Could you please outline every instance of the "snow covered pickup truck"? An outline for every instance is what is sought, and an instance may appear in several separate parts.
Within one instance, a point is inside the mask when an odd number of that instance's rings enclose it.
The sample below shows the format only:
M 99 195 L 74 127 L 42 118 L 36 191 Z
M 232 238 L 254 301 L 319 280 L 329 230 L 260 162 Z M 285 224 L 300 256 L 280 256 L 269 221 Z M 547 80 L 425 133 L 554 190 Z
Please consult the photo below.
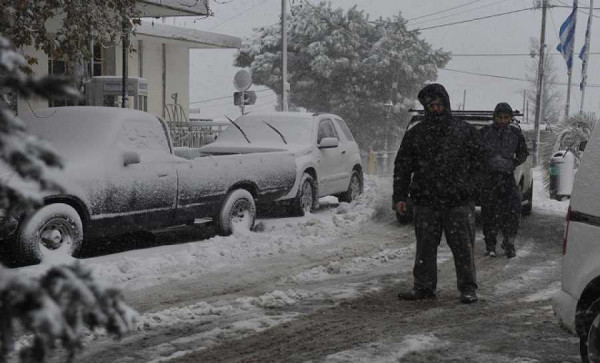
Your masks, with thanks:
M 531 213 L 532 209 L 533 187 L 533 169 L 532 153 L 530 149 L 530 154 L 526 161 L 515 169 L 514 174 L 515 180 L 520 188 L 522 195 L 522 214 L 527 215 Z M 456 118 L 469 123 L 479 130 L 485 126 L 493 123 L 493 111 L 475 111 L 466 110 L 462 111 L 452 111 L 452 115 Z M 404 223 L 412 221 L 412 205 L 409 200 L 407 204 L 407 209 L 405 213 L 401 214 L 396 213 L 397 221 Z M 410 110 L 408 111 L 416 113 L 409 122 L 406 129 L 407 131 L 423 120 L 424 114 L 423 110 Z M 523 116 L 519 111 L 515 111 L 513 120 L 510 126 L 520 128 L 520 123 L 519 119 Z M 533 138 L 525 132 L 526 139 L 528 142 Z M 479 200 L 476 204 L 479 206 Z
M 64 107 L 38 111 L 21 117 L 30 133 L 50 142 L 64 159 L 65 169 L 51 171 L 51 176 L 63 186 L 63 193 L 48 193 L 44 195 L 44 206 L 29 215 L 12 216 L 0 224 L 0 242 L 5 242 L 13 264 L 33 264 L 58 255 L 79 255 L 84 239 L 87 243 L 97 238 L 143 230 L 150 231 L 178 225 L 189 224 L 208 218 L 212 219 L 220 233 L 229 235 L 236 227 L 249 228 L 253 226 L 256 212 L 255 201 L 267 202 L 288 194 L 295 182 L 296 170 L 294 156 L 287 151 L 258 153 L 246 155 L 230 155 L 187 158 L 174 155 L 167 124 L 151 114 L 132 110 L 104 107 Z M 15 174 L 3 182 L 20 182 Z

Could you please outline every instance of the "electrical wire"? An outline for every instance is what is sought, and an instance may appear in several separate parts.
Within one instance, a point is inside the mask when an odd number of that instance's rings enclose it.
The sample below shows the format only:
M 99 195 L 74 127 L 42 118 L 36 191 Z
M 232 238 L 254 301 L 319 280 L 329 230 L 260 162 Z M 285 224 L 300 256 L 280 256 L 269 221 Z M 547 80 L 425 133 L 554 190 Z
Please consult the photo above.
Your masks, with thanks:
M 191 102 L 188 104 L 197 104 L 210 102 L 220 100 L 231 98 L 233 98 L 233 95 L 228 95 L 230 96 L 224 96 L 211 99 L 208 99 Z M 261 92 L 272 91 L 272 90 L 268 88 L 264 88 L 266 89 L 256 90 L 253 92 L 259 93 Z
M 516 77 L 504 76 L 491 74 L 459 70 L 448 68 L 439 68 L 439 70 L 457 73 L 472 75 L 486 77 L 502 79 L 509 80 L 525 82 L 531 82 L 531 80 Z M 568 85 L 564 82 L 549 82 L 549 84 L 560 85 Z M 596 88 L 600 88 L 600 84 L 589 84 L 586 86 Z
M 211 27 L 207 29 L 210 31 L 238 17 L 252 10 L 268 1 L 269 0 L 264 0 L 260 2 L 247 9 L 240 12 Z
M 486 4 L 478 7 L 453 14 L 451 14 L 444 16 L 422 21 L 412 24 L 410 25 L 418 25 L 431 22 L 433 21 L 446 19 L 457 16 L 462 15 L 478 10 L 486 8 L 505 2 L 509 0 L 501 0 L 490 4 Z
M 418 28 L 409 31 L 420 31 L 439 28 L 444 27 L 462 24 L 477 21 L 492 18 L 502 16 L 513 14 L 529 10 L 536 9 L 533 7 L 528 7 L 530 8 L 525 8 L 508 12 L 494 14 L 486 16 L 455 22 L 428 27 L 422 28 Z
M 470 5 L 477 2 L 479 2 L 482 0 L 475 0 L 468 3 L 459 5 L 439 11 L 433 13 L 427 14 L 406 20 L 407 23 L 411 21 L 416 20 L 435 15 L 443 13 L 452 10 Z

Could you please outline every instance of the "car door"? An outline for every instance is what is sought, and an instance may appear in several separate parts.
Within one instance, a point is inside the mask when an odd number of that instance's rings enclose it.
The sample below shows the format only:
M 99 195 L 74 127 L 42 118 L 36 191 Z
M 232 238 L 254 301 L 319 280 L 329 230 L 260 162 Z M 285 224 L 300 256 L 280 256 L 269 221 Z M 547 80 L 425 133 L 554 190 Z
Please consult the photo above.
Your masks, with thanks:
M 332 194 L 337 192 L 338 185 L 343 177 L 341 170 L 342 150 L 340 146 L 329 148 L 319 148 L 322 139 L 327 138 L 336 138 L 339 142 L 339 137 L 331 119 L 327 118 L 319 121 L 317 136 L 318 158 L 317 170 L 319 186 L 319 195 L 323 196 Z
M 360 155 L 358 147 L 350 130 L 345 122 L 340 117 L 335 117 L 334 119 L 336 127 L 340 136 L 341 162 L 341 168 L 340 172 L 344 175 L 341 180 L 341 184 L 337 186 L 340 192 L 346 191 L 348 188 L 353 168 L 360 160 Z
M 177 177 L 169 144 L 166 137 L 164 126 L 157 118 L 152 117 L 153 123 L 148 118 L 138 119 L 130 119 L 124 122 L 118 137 L 116 148 L 117 159 L 113 168 L 109 171 L 107 196 L 105 202 L 105 213 L 109 220 L 114 220 L 128 229 L 151 229 L 169 225 L 173 222 L 177 191 Z

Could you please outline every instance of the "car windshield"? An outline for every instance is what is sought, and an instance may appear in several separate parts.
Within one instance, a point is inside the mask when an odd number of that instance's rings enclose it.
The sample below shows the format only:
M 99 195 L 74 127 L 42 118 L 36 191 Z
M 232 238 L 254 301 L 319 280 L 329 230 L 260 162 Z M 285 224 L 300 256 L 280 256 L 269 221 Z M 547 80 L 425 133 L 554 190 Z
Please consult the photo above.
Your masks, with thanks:
M 280 135 L 268 125 L 270 125 L 279 131 L 285 138 L 288 144 L 307 144 L 312 142 L 312 128 L 313 122 L 312 117 L 290 117 L 272 116 L 248 115 L 239 118 L 235 121 L 246 134 L 252 144 L 273 144 L 278 145 L 284 143 Z M 218 138 L 219 142 L 224 142 L 247 143 L 242 134 L 235 126 L 232 125 L 221 132 Z

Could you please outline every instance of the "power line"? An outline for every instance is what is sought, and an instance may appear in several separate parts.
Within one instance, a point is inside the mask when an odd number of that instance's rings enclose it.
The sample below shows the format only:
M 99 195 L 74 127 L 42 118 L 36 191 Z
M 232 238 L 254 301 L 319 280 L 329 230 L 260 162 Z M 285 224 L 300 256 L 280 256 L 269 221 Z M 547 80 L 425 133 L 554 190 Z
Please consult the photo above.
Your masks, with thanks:
M 455 54 L 451 53 L 451 58 L 458 57 L 531 57 L 531 53 L 459 53 Z M 563 56 L 559 53 L 553 53 L 549 54 L 544 55 L 551 56 Z M 589 55 L 596 55 L 600 54 L 600 52 L 590 52 Z
M 485 73 L 473 72 L 448 68 L 438 68 L 441 70 L 451 72 L 471 75 L 485 77 L 501 79 L 517 81 L 524 82 L 531 82 L 531 80 L 526 79 L 522 78 L 506 76 L 490 74 Z M 567 82 L 548 82 L 549 84 L 560 85 L 567 85 Z M 600 84 L 594 84 L 592 85 L 588 84 L 587 86 L 596 88 L 600 88 Z
M 427 14 L 406 20 L 407 23 L 411 21 L 427 17 L 434 15 L 440 14 L 448 11 L 467 6 L 474 3 L 481 1 L 482 0 L 475 0 L 468 3 L 456 6 L 439 11 L 433 13 Z
M 451 14 L 444 16 L 418 22 L 410 25 L 418 25 L 431 22 L 437 20 L 441 20 L 449 18 L 454 17 L 468 13 L 485 8 L 487 8 L 505 2 L 509 0 L 501 0 L 490 4 L 486 4 L 478 7 L 453 14 Z
M 232 94 L 227 96 L 224 96 L 211 99 L 208 99 L 191 102 L 188 104 L 196 104 L 205 103 L 213 101 L 221 100 L 231 98 L 233 98 Z M 254 92 L 259 93 L 261 92 L 272 91 L 271 89 L 267 88 L 265 89 L 263 89 L 254 91 Z
M 242 11 L 227 19 L 209 28 L 208 29 L 208 30 L 212 30 L 246 13 L 261 5 L 267 1 L 269 0 L 264 0 L 247 9 Z
M 420 31 L 438 28 L 444 27 L 461 24 L 471 22 L 487 19 L 501 16 L 513 14 L 529 10 L 531 10 L 536 9 L 533 7 L 528 7 L 530 8 L 526 8 L 512 11 L 503 13 L 499 13 L 482 17 L 475 18 L 461 21 L 444 24 L 428 27 L 414 29 L 410 31 Z

